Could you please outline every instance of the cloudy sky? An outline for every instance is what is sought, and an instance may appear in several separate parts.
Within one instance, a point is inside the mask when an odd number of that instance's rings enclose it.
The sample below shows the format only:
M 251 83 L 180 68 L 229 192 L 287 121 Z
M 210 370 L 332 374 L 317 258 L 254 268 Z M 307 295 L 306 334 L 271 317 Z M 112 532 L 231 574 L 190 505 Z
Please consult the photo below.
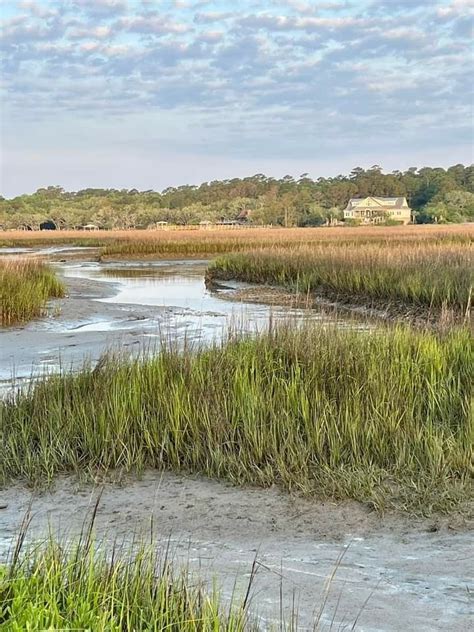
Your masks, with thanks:
M 0 192 L 7 197 L 55 183 L 73 190 L 90 186 L 149 189 L 264 172 L 276 176 L 306 172 L 315 177 L 348 173 L 352 167 L 379 164 L 387 171 L 415 166 L 472 163 L 473 59 L 472 35 L 474 0 L 2 0 L 2 61 L 1 134 L 2 158 Z

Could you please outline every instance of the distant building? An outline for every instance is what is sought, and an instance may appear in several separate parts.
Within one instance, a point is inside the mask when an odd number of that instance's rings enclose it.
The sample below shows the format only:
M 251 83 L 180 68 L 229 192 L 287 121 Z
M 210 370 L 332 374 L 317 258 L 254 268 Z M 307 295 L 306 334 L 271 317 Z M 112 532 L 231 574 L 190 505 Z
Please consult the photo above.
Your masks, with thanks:
M 48 221 L 41 222 L 40 225 L 40 230 L 56 230 L 57 228 L 56 224 L 51 220 L 46 220 Z
M 148 225 L 146 229 L 153 230 L 163 230 L 167 228 L 168 226 L 168 222 L 166 221 L 161 220 Z
M 347 206 L 344 210 L 344 220 L 354 220 L 364 224 L 373 224 L 382 223 L 387 220 L 393 220 L 401 224 L 408 224 L 411 220 L 411 210 L 405 197 L 370 197 L 362 198 L 351 198 Z

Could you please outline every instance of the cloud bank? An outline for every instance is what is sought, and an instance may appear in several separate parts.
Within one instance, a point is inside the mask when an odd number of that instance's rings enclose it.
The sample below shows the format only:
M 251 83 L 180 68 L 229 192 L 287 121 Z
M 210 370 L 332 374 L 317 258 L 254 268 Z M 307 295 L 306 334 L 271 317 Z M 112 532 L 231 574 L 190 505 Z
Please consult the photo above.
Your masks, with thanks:
M 166 186 L 165 176 L 176 182 L 234 175 L 232 169 L 245 173 L 274 167 L 280 171 L 320 169 L 325 175 L 365 163 L 404 167 L 419 160 L 452 162 L 469 161 L 472 136 L 473 0 L 355 0 L 327 1 L 281 0 L 265 1 L 183 0 L 167 1 L 137 0 L 27 0 L 4 3 L 2 34 L 2 103 L 3 145 L 2 189 L 8 193 L 56 182 L 76 187 L 93 184 L 133 186 L 133 171 L 136 164 L 136 181 L 150 187 Z M 96 168 L 90 174 L 91 156 Z

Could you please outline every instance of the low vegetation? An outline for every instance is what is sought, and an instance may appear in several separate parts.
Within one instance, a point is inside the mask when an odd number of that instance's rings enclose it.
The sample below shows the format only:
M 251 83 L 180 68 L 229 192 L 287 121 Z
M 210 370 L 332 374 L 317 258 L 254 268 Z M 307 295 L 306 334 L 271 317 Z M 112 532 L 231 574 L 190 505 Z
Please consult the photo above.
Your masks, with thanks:
M 267 228 L 225 227 L 208 229 L 173 227 L 163 230 L 116 230 L 91 232 L 81 231 L 17 231 L 0 233 L 0 247 L 39 247 L 49 245 L 83 246 L 97 248 L 102 258 L 144 258 L 210 256 L 231 252 L 265 248 L 289 248 L 299 245 L 362 245 L 375 242 L 388 248 L 403 243 L 423 244 L 428 242 L 444 244 L 471 243 L 474 236 L 474 225 L 430 226 L 385 227 L 381 226 L 306 228 Z
M 135 548 L 135 553 L 123 545 L 110 553 L 99 552 L 88 538 L 66 548 L 58 541 L 51 539 L 45 543 L 36 544 L 24 552 L 20 550 L 14 552 L 9 563 L 0 565 L 0 629 L 10 632 L 20 632 L 26 630 L 90 630 L 96 632 L 144 631 L 207 632 L 257 630 L 246 613 L 246 604 L 243 596 L 240 604 L 223 606 L 216 591 L 207 592 L 197 579 L 184 571 L 176 573 L 169 562 L 149 547 Z
M 212 263 L 208 272 L 209 279 L 226 279 L 233 278 L 249 282 L 275 284 L 303 293 L 316 292 L 367 304 L 372 300 L 395 301 L 407 306 L 418 306 L 439 311 L 443 308 L 451 310 L 458 316 L 468 318 L 470 309 L 473 279 L 471 244 L 467 241 L 455 243 L 437 242 L 403 242 L 386 244 L 380 242 L 361 244 L 334 243 L 330 245 L 294 246 L 290 248 L 263 249 L 242 253 L 233 253 L 222 256 Z
M 276 249 L 282 252 L 287 251 L 290 258 L 295 247 L 319 248 L 320 250 L 333 249 L 335 254 L 347 247 L 357 249 L 366 244 L 376 244 L 382 249 L 389 251 L 405 244 L 419 250 L 428 242 L 440 248 L 457 245 L 467 248 L 474 233 L 457 229 L 414 227 L 385 229 L 368 227 L 369 228 L 319 229 L 310 230 L 292 229 L 242 229 L 230 231 L 197 231 L 169 232 L 162 236 L 148 233 L 138 239 L 128 234 L 124 238 L 105 244 L 101 251 L 101 258 L 128 258 L 199 257 L 209 257 L 227 253 L 255 250 L 271 253 Z
M 232 339 L 206 350 L 164 348 L 159 355 L 136 361 L 111 357 L 78 373 L 45 377 L 28 390 L 0 403 L 0 481 L 23 478 L 35 484 L 51 480 L 56 474 L 69 472 L 86 473 L 122 468 L 128 471 L 152 467 L 197 472 L 243 484 L 272 485 L 333 498 L 353 498 L 371 503 L 380 510 L 393 506 L 414 510 L 447 510 L 469 496 L 473 434 L 471 405 L 472 345 L 467 326 L 436 333 L 406 328 L 378 328 L 369 334 L 291 323 L 253 339 Z M 302 293 L 325 292 L 367 304 L 374 300 L 407 304 L 429 310 L 450 310 L 462 321 L 468 320 L 472 287 L 471 231 L 457 227 L 413 227 L 298 230 L 178 231 L 103 233 L 101 257 L 181 257 L 221 255 L 208 270 L 211 279 L 232 277 L 254 282 L 277 284 Z M 63 288 L 49 268 L 36 260 L 4 260 L 1 264 L 2 325 L 24 320 L 41 313 L 49 296 L 61 296 Z M 55 240 L 76 240 L 78 233 L 53 233 Z M 24 239 L 45 239 L 42 235 L 25 235 Z
M 368 502 L 380 510 L 393 506 L 411 510 L 448 510 L 468 496 L 472 462 L 473 421 L 471 407 L 473 367 L 472 341 L 467 331 L 455 330 L 443 336 L 404 328 L 383 328 L 367 333 L 306 324 L 272 329 L 256 338 L 229 340 L 206 350 L 165 350 L 155 357 L 135 361 L 106 358 L 95 368 L 46 378 L 27 391 L 0 403 L 0 480 L 22 478 L 34 483 L 51 480 L 57 473 L 106 471 L 111 469 L 140 470 L 149 467 L 198 472 L 208 476 L 264 486 L 277 484 L 287 489 L 339 499 L 348 497 Z
M 42 262 L 34 259 L 23 259 L 16 258 L 0 260 L 0 326 L 6 326 L 30 320 L 42 314 L 49 299 L 55 297 L 60 297 L 64 295 L 64 287 L 50 268 Z

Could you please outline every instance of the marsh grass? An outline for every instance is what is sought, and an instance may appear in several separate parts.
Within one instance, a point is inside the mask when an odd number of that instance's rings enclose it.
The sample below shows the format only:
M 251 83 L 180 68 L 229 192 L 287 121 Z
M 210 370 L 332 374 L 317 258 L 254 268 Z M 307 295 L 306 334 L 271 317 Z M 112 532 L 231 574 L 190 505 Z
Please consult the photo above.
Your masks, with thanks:
M 25 533 L 21 533 L 8 562 L 0 565 L 0 629 L 10 632 L 29 630 L 90 630 L 96 632 L 142 631 L 201 632 L 241 632 L 258 629 L 247 614 L 247 602 L 242 598 L 239 602 L 224 606 L 216 589 L 209 589 L 186 568 L 176 571 L 167 552 L 149 544 L 129 544 L 108 543 L 107 547 L 101 547 L 93 538 L 91 532 L 87 532 L 76 542 L 63 543 L 52 536 L 42 542 L 35 542 L 28 547 L 24 545 Z
M 211 279 L 226 279 L 233 278 L 249 282 L 279 285 L 301 293 L 329 293 L 336 298 L 349 298 L 368 303 L 372 300 L 398 301 L 403 305 L 418 306 L 439 311 L 443 308 L 451 309 L 459 316 L 468 318 L 470 310 L 473 280 L 472 252 L 469 243 L 419 243 L 407 242 L 386 244 L 374 243 L 362 245 L 341 244 L 302 246 L 228 254 L 220 257 L 210 265 L 207 276 Z
M 412 226 L 401 228 L 383 229 L 379 227 L 310 229 L 286 229 L 280 228 L 266 229 L 241 229 L 237 231 L 184 231 L 180 232 L 127 234 L 105 244 L 101 251 L 102 258 L 122 258 L 209 257 L 227 253 L 248 251 L 253 249 L 271 251 L 275 249 L 291 250 L 296 247 L 309 247 L 332 248 L 370 244 L 374 243 L 389 248 L 395 247 L 399 244 L 411 244 L 438 243 L 447 245 L 460 243 L 468 244 L 471 236 L 469 228 L 461 232 L 460 227 L 434 230 Z
M 0 233 L 0 247 L 36 247 L 48 245 L 63 245 L 105 248 L 103 255 L 107 257 L 125 257 L 129 258 L 173 256 L 204 256 L 263 247 L 290 247 L 298 244 L 339 243 L 370 243 L 431 242 L 456 243 L 473 241 L 474 227 L 470 225 L 453 225 L 443 226 L 428 225 L 424 226 L 383 227 L 379 226 L 307 228 L 264 228 L 258 227 L 250 228 L 240 227 L 236 230 L 211 229 L 201 230 L 197 227 L 180 227 L 175 230 L 105 230 L 92 234 L 82 231 L 21 231 Z
M 6 326 L 21 322 L 25 322 L 41 315 L 44 311 L 47 301 L 51 298 L 64 296 L 64 286 L 58 279 L 50 267 L 40 261 L 34 259 L 8 258 L 0 261 L 0 326 Z
M 279 326 L 255 338 L 229 340 L 206 350 L 164 350 L 155 357 L 132 361 L 106 358 L 94 369 L 84 369 L 81 373 L 50 376 L 23 393 L 0 403 L 0 479 L 24 478 L 35 484 L 47 481 L 62 472 L 91 473 L 119 468 L 132 472 L 149 467 L 201 473 L 207 476 L 263 486 L 277 484 L 289 490 L 339 499 L 347 497 L 369 502 L 379 510 L 393 506 L 415 511 L 449 510 L 469 496 L 472 467 L 473 422 L 472 415 L 472 343 L 468 331 L 456 330 L 443 336 L 404 328 L 383 328 L 367 333 L 306 324 L 296 327 Z

